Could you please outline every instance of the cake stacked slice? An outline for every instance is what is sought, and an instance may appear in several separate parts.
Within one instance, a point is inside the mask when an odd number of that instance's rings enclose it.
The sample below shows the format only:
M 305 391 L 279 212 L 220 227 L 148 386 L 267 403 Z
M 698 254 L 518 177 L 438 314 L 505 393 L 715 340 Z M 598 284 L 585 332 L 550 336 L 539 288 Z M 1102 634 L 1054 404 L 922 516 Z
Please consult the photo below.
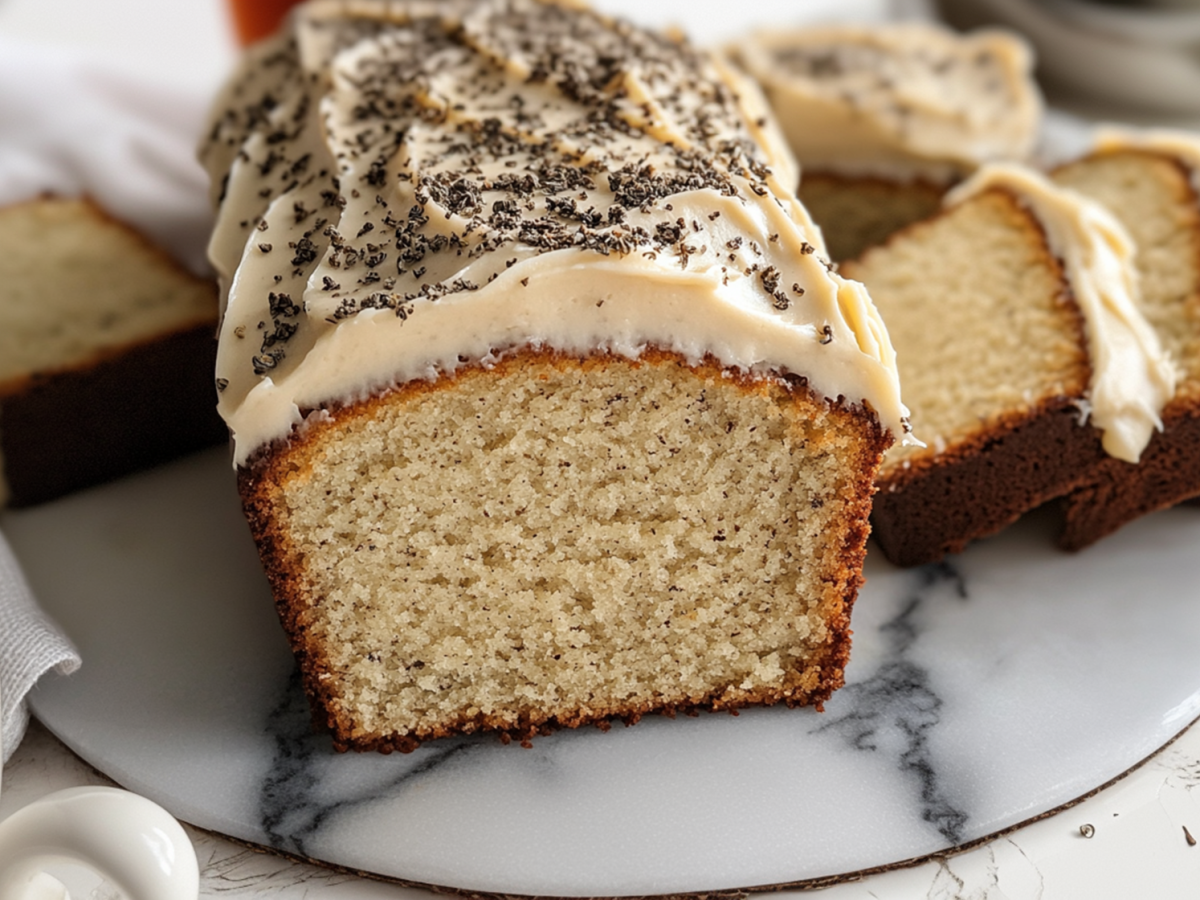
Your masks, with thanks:
M 830 25 L 758 33 L 730 47 L 730 56 L 760 83 L 802 168 L 800 196 L 824 231 L 833 260 L 851 259 L 907 224 L 930 216 L 938 209 L 945 190 L 984 163 L 999 160 L 1025 160 L 1032 151 L 1041 117 L 1042 102 L 1031 77 L 1032 57 L 1026 45 L 1013 34 L 985 31 L 963 36 L 929 23 Z
M 189 273 L 137 233 L 86 200 L 41 198 L 0 208 L 0 326 L 0 502 L 28 506 L 226 439 L 226 431 L 216 414 L 212 370 L 215 357 L 216 293 L 214 285 Z
M 1174 391 L 1173 371 L 1153 331 L 1137 309 L 1132 243 L 1117 222 L 1098 204 L 1060 188 L 1033 171 L 1013 166 L 988 166 L 952 193 L 942 214 L 908 228 L 842 269 L 868 286 L 889 326 L 915 429 L 928 446 L 893 448 L 880 472 L 873 516 L 875 535 L 887 558 L 904 566 L 933 561 L 1007 525 L 1028 510 L 1086 484 L 1109 456 L 1134 464 L 1158 425 L 1160 412 Z
M 1060 544 L 1069 549 L 1079 549 L 1112 532 L 1134 518 L 1200 494 L 1200 324 L 1200 138 L 1182 134 L 1110 132 L 1101 137 L 1093 154 L 1057 169 L 1053 179 L 1104 204 L 1125 226 L 1138 248 L 1134 259 L 1141 283 L 1141 307 L 1179 368 L 1176 394 L 1162 410 L 1163 432 L 1154 435 L 1136 467 L 1111 459 L 1098 468 L 1091 480 L 1064 499 L 1066 522 Z
M 428 738 L 487 730 L 523 740 L 546 729 L 697 708 L 730 709 L 757 703 L 819 704 L 842 683 L 876 470 L 887 446 L 906 431 L 890 342 L 866 292 L 833 273 L 791 189 L 787 151 L 773 146 L 770 119 L 720 66 L 687 46 L 563 2 L 462 0 L 442 3 L 313 3 L 301 8 L 284 36 L 260 46 L 227 90 L 204 152 L 221 206 L 212 251 L 228 293 L 217 372 L 247 513 L 310 696 L 339 748 L 409 750 Z

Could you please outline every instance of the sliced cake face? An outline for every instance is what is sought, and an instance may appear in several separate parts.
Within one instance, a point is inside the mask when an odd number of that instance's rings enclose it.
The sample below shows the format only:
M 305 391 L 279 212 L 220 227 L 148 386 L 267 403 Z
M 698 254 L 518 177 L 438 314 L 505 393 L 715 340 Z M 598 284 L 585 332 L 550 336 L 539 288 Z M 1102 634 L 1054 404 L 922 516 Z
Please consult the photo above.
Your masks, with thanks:
M 4 285 L 0 314 L 0 386 L 16 384 L 34 375 L 81 366 L 163 334 L 187 330 L 216 320 L 216 305 L 213 286 L 184 272 L 177 264 L 124 225 L 114 221 L 87 200 L 39 199 L 0 208 L 0 239 L 6 251 L 0 258 L 0 282 Z
M 411 748 L 418 740 L 466 730 L 500 730 L 525 738 L 544 725 L 574 725 L 654 711 L 780 702 L 819 703 L 840 683 L 848 649 L 848 616 L 860 575 L 872 472 L 887 440 L 866 415 L 833 407 L 794 381 L 743 378 L 713 365 L 690 366 L 674 355 L 649 353 L 636 363 L 612 355 L 576 361 L 542 352 L 516 354 L 489 371 L 471 367 L 435 384 L 416 383 L 313 422 L 287 452 L 269 454 L 242 480 L 253 488 L 248 504 L 295 646 L 305 658 L 308 689 L 323 702 L 337 742 L 347 746 Z
M 933 219 L 911 226 L 842 269 L 868 285 L 896 341 L 898 363 L 915 430 L 927 446 L 892 448 L 880 472 L 872 516 L 873 536 L 886 558 L 907 567 L 932 562 L 964 549 L 970 541 L 999 531 L 1027 511 L 1068 490 L 1103 457 L 1096 431 L 1083 423 L 1084 398 L 1091 374 L 1082 317 L 1059 261 L 1051 253 L 1039 222 L 1011 191 L 989 190 L 948 208 Z
M 216 414 L 213 381 L 217 303 L 215 285 L 191 274 L 134 230 L 112 219 L 88 200 L 41 198 L 0 208 L 0 339 L 0 504 L 32 505 L 227 439 L 227 431 Z
M 916 429 L 929 446 L 894 450 L 885 462 L 873 516 L 876 536 L 887 557 L 906 566 L 935 560 L 1003 527 L 1030 509 L 1076 490 L 1112 459 L 1127 467 L 1145 453 L 1174 389 L 1174 371 L 1153 330 L 1139 310 L 1133 243 L 1118 221 L 1101 206 L 1021 166 L 987 166 L 947 196 L 947 209 L 935 219 L 909 227 L 843 269 L 867 283 L 891 327 Z
M 1071 297 L 1059 262 L 1049 253 L 1040 224 L 1012 194 L 996 190 L 950 208 L 842 268 L 846 274 L 867 284 L 899 349 L 897 362 L 915 430 L 927 447 L 894 447 L 888 454 L 887 471 L 919 459 L 931 460 L 996 428 L 1003 421 L 1036 415 L 1043 405 L 1058 398 L 1083 396 L 1090 374 L 1081 316 Z

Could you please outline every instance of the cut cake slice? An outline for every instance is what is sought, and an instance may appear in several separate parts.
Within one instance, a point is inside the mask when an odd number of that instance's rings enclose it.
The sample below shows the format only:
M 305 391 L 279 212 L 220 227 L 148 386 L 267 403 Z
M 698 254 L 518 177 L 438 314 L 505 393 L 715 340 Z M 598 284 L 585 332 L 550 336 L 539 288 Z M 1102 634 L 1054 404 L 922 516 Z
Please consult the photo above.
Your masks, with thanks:
M 1077 488 L 1111 455 L 1135 463 L 1158 422 L 1158 414 L 1173 392 L 1173 371 L 1152 330 L 1137 310 L 1131 241 L 1100 205 L 1061 189 L 1033 171 L 1010 165 L 988 166 L 950 195 L 946 209 L 933 219 L 913 225 L 842 269 L 867 285 L 890 328 L 915 430 L 928 446 L 893 448 L 881 469 L 872 520 L 876 539 L 887 558 L 903 566 L 930 562 L 963 549 L 969 541 L 996 532 L 1028 510 Z
M 192 450 L 227 440 L 227 432 L 216 413 L 213 380 L 217 302 L 215 284 L 193 275 L 129 227 L 113 219 L 88 200 L 47 197 L 0 207 L 0 335 L 0 504 L 29 505 L 155 464 Z

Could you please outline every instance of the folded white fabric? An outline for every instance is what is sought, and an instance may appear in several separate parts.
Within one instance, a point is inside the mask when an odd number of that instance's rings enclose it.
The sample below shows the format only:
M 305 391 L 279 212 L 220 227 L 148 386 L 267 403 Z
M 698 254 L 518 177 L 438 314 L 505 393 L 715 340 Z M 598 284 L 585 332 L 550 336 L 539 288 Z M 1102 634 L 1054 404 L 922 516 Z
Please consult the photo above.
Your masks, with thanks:
M 48 194 L 66 197 L 89 196 L 109 214 L 133 226 L 198 274 L 208 271 L 205 250 L 213 216 L 208 199 L 208 179 L 194 156 L 211 99 L 207 95 L 166 88 L 134 79 L 81 54 L 0 38 L 0 203 L 8 204 Z
M 81 664 L 80 656 L 72 644 L 37 604 L 30 588 L 6 541 L 0 534 L 0 740 L 3 750 L 3 761 L 7 761 L 19 744 L 28 723 L 29 715 L 25 700 L 29 691 L 43 674 L 52 669 L 64 674 L 75 671 Z

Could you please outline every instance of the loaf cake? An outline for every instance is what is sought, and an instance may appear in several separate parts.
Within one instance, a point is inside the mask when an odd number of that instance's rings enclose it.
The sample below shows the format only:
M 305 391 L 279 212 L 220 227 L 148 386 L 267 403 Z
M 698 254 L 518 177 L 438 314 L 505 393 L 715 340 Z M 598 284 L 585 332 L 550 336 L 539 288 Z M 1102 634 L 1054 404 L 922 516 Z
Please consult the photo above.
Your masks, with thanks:
M 730 54 L 762 87 L 802 168 L 801 199 L 823 231 L 833 260 L 851 259 L 905 225 L 936 213 L 945 190 L 987 161 L 1027 159 L 1034 148 L 1043 103 L 1031 77 L 1032 56 L 1026 44 L 1013 34 L 990 30 L 962 36 L 932 23 L 907 22 L 866 25 L 827 25 L 758 33 L 732 46 Z
M 1029 168 L 990 164 L 949 194 L 946 208 L 932 219 L 912 225 L 842 269 L 867 285 L 890 329 L 914 429 L 927 445 L 893 447 L 881 468 L 872 519 L 875 537 L 885 555 L 900 566 L 931 562 L 963 549 L 969 541 L 998 531 L 1025 512 L 1089 482 L 1098 466 L 1111 457 L 1128 466 L 1140 458 L 1174 389 L 1173 367 L 1137 306 L 1138 291 L 1131 238 L 1101 205 L 1059 187 Z
M 680 711 L 779 703 L 820 705 L 842 682 L 875 473 L 885 447 L 906 432 L 890 342 L 865 290 L 833 273 L 793 192 L 775 173 L 791 164 L 750 92 L 734 90 L 723 67 L 685 45 L 572 5 L 519 0 L 454 0 L 440 3 L 316 2 L 297 8 L 285 33 L 255 49 L 224 92 L 203 152 L 220 209 L 211 251 L 227 295 L 216 374 L 245 510 L 314 708 L 339 749 L 411 750 L 426 739 L 487 730 L 524 741 L 548 729 Z
M 1163 430 L 1153 435 L 1136 467 L 1114 459 L 1097 468 L 1093 479 L 1064 498 L 1065 526 L 1059 542 L 1067 549 L 1079 549 L 1112 532 L 1130 520 L 1200 494 L 1200 358 L 1200 138 L 1189 134 L 1157 132 L 1135 133 L 1108 130 L 1100 136 L 1094 153 L 1056 169 L 1054 180 L 1105 205 L 1129 232 L 1137 249 L 1134 259 L 1141 283 L 1141 308 L 1179 369 L 1176 392 L 1162 412 Z
M 194 131 L 202 127 L 202 106 L 189 128 L 187 101 L 75 58 L 0 40 L 0 295 L 0 504 L 31 505 L 229 438 L 216 410 L 212 371 L 216 353 L 217 293 L 204 261 L 205 236 L 211 226 L 202 173 L 194 162 Z

